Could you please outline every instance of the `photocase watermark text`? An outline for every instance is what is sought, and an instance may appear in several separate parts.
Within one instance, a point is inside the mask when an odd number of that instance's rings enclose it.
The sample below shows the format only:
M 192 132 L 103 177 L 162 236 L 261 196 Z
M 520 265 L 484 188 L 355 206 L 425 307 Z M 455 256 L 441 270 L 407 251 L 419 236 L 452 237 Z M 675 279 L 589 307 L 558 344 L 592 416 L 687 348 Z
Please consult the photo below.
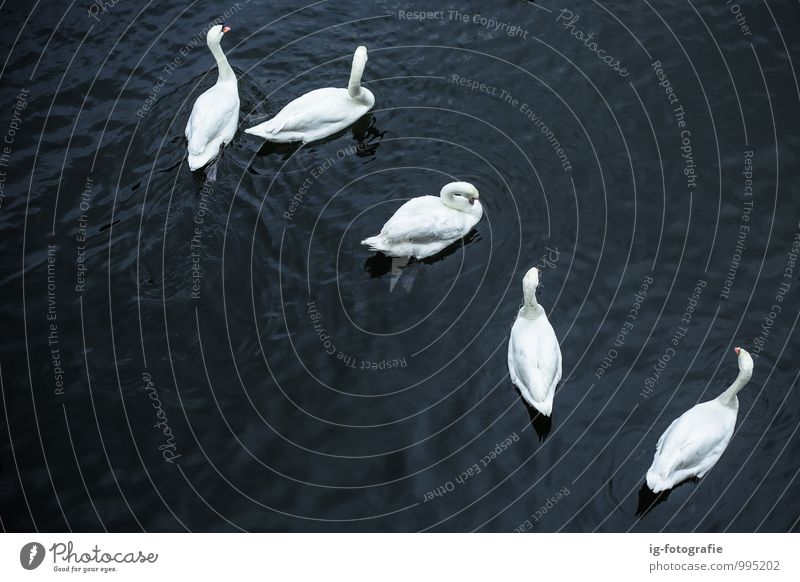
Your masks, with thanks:
M 338 150 L 335 155 L 326 158 L 311 169 L 301 185 L 293 197 L 289 200 L 289 206 L 282 216 L 288 220 L 293 220 L 300 207 L 305 200 L 305 197 L 313 185 L 328 171 L 338 162 L 350 156 L 355 155 L 367 150 L 368 147 L 366 143 L 360 142 L 355 145 L 349 145 Z
M 669 104 L 673 106 L 672 113 L 676 127 L 679 131 L 681 156 L 684 164 L 683 173 L 686 179 L 687 191 L 693 191 L 697 185 L 697 176 L 691 138 L 691 132 L 687 125 L 686 113 L 660 60 L 656 60 L 651 63 L 651 68 L 655 74 L 660 86 L 664 89 Z
M 56 256 L 57 246 L 50 243 L 47 247 L 47 279 L 46 294 L 47 306 L 46 317 L 48 325 L 47 330 L 47 341 L 50 352 L 50 360 L 54 384 L 54 395 L 59 396 L 64 395 L 64 372 L 62 365 L 61 345 L 59 339 L 58 313 L 56 297 Z
M 75 263 L 75 284 L 74 288 L 75 292 L 81 294 L 85 291 L 86 283 L 86 278 L 88 269 L 86 265 L 86 255 L 88 231 L 88 212 L 91 208 L 92 192 L 94 186 L 94 182 L 91 176 L 87 176 L 84 189 L 81 193 L 79 204 L 80 214 L 77 221 L 76 248 L 77 253 Z
M 750 230 L 751 215 L 754 209 L 753 172 L 753 157 L 754 153 L 751 149 L 744 152 L 744 168 L 742 172 L 744 179 L 743 203 L 734 251 L 731 260 L 720 295 L 722 299 L 728 299 L 741 262 L 742 256 L 746 248 L 746 243 Z
M 674 330 L 668 346 L 653 366 L 649 375 L 644 382 L 644 386 L 640 393 L 643 398 L 647 398 L 653 392 L 654 388 L 662 376 L 663 372 L 677 354 L 676 349 L 688 333 L 690 325 L 704 289 L 707 285 L 707 281 L 702 279 L 698 279 L 690 295 L 679 325 Z
M 643 304 L 647 296 L 648 291 L 655 280 L 649 274 L 644 276 L 638 291 L 634 296 L 634 300 L 627 314 L 623 323 L 614 339 L 613 346 L 609 349 L 594 373 L 597 380 L 601 379 L 606 372 L 617 358 L 619 353 L 617 348 L 622 348 L 626 344 L 629 333 L 633 330 Z
M 629 76 L 630 72 L 625 67 L 621 65 L 620 59 L 608 54 L 607 51 L 599 46 L 594 32 L 587 33 L 575 27 L 580 19 L 580 15 L 574 14 L 572 10 L 564 8 L 560 10 L 556 16 L 555 21 L 563 26 L 573 37 L 579 41 L 602 62 L 623 78 Z
M 529 31 L 520 26 L 507 21 L 499 20 L 495 18 L 483 15 L 479 13 L 466 13 L 455 10 L 416 11 L 398 10 L 398 20 L 422 22 L 429 21 L 443 20 L 457 22 L 474 24 L 484 28 L 491 32 L 499 32 L 509 37 L 514 37 L 527 40 L 529 37 Z
M 96 22 L 100 22 L 99 16 L 104 16 L 119 3 L 122 1 L 120 0 L 94 0 L 89 6 L 87 10 L 88 16 L 94 19 Z
M 496 443 L 495 447 L 480 459 L 479 461 L 468 467 L 453 479 L 448 481 L 425 493 L 423 498 L 423 502 L 427 502 L 436 498 L 440 498 L 455 490 L 457 485 L 463 485 L 466 481 L 479 474 L 490 465 L 493 461 L 510 447 L 513 443 L 518 442 L 520 437 L 514 432 L 503 440 Z
M 565 486 L 548 498 L 542 506 L 532 514 L 523 522 L 519 526 L 513 530 L 513 533 L 521 533 L 533 530 L 534 526 L 533 524 L 537 522 L 559 502 L 571 493 L 567 486 Z
M 454 72 L 448 79 L 452 84 L 485 94 L 495 98 L 517 110 L 540 131 L 551 147 L 565 172 L 569 173 L 573 168 L 564 148 L 549 125 L 545 121 L 528 103 L 516 97 L 506 90 L 483 81 L 464 77 Z
M 348 368 L 366 371 L 382 371 L 407 367 L 407 362 L 405 357 L 376 360 L 370 360 L 358 358 L 341 350 L 337 349 L 329 332 L 324 326 L 322 314 L 318 308 L 315 300 L 308 299 L 306 313 L 325 353 L 330 356 L 335 356 L 337 361 Z
M 774 300 L 768 311 L 764 317 L 759 333 L 753 340 L 754 347 L 751 353 L 753 358 L 757 358 L 764 349 L 776 319 L 782 311 L 784 299 L 791 289 L 792 285 L 795 280 L 795 270 L 797 266 L 798 255 L 800 255 L 800 222 L 787 251 L 786 258 L 782 275 L 774 296 Z
M 27 88 L 22 88 L 17 96 L 13 107 L 11 120 L 0 145 L 0 209 L 2 209 L 5 197 L 5 189 L 7 178 L 7 173 L 5 169 L 10 166 L 11 156 L 15 140 L 22 123 L 22 113 L 27 107 L 28 103 L 29 91 Z
M 181 457 L 181 454 L 176 454 L 176 447 L 174 434 L 168 422 L 166 411 L 164 410 L 150 373 L 144 372 L 142 375 L 143 389 L 148 395 L 152 402 L 153 407 L 156 411 L 157 422 L 153 426 L 161 431 L 165 441 L 158 448 L 165 462 L 173 464 L 175 459 Z

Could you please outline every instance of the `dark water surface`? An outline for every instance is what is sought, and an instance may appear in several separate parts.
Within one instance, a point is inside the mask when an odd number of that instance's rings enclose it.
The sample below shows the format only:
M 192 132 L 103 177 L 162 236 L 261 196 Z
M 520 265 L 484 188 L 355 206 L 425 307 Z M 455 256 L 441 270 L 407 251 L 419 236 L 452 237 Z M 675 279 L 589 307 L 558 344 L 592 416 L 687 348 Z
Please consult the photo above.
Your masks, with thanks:
M 464 2 L 438 5 L 385 2 L 116 2 L 3 3 L 0 211 L 3 351 L 0 357 L 0 519 L 5 530 L 166 530 L 797 531 L 800 512 L 798 340 L 800 213 L 800 85 L 800 6 L 795 2 Z M 641 488 L 659 435 L 684 410 L 723 391 L 736 375 L 735 345 L 756 355 L 753 379 L 741 393 L 737 430 L 723 458 L 704 480 L 683 484 L 653 506 Z M 360 246 L 409 197 L 434 193 L 454 178 L 478 187 L 486 215 L 469 237 L 435 259 L 400 267 Z M 521 275 L 534 264 L 544 271 L 540 296 L 562 345 L 565 379 L 557 390 L 551 426 L 533 423 L 507 377 L 506 340 L 521 300 Z M 377 98 L 374 110 L 349 131 L 309 146 L 266 147 L 241 130 L 274 114 L 293 97 L 322 86 L 345 86 L 356 45 L 369 46 L 365 83 Z M 242 123 L 211 185 L 187 169 L 183 131 L 193 100 L 217 78 L 201 31 L 227 10 L 224 48 L 239 78 Z M 409 18 L 418 10 L 441 11 L 422 23 Z

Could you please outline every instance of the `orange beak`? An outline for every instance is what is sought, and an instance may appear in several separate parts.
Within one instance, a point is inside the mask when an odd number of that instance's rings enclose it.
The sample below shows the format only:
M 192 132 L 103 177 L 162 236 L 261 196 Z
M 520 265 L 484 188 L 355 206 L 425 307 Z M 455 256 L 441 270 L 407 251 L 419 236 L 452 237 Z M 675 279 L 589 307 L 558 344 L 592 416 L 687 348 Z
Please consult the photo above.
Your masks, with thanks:
M 229 26 L 223 26 L 222 32 L 225 33 L 229 32 L 231 30 Z
M 734 350 L 734 352 L 738 355 L 740 351 L 740 347 L 735 347 Z

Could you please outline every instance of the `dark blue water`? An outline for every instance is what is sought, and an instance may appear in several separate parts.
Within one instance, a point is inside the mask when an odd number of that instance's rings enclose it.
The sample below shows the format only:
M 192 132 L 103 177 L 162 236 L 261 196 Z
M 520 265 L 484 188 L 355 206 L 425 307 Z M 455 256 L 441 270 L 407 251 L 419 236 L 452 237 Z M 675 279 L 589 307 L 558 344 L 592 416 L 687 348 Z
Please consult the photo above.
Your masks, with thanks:
M 799 6 L 792 2 L 464 2 L 438 5 L 384 2 L 120 2 L 3 4 L 0 199 L 2 328 L 0 446 L 0 519 L 5 530 L 84 531 L 309 531 L 797 531 L 800 516 L 798 364 L 800 173 Z M 754 378 L 741 393 L 736 433 L 718 465 L 702 481 L 686 483 L 654 503 L 641 491 L 657 438 L 673 419 L 696 403 L 717 396 L 736 376 L 735 345 L 755 354 Z M 408 197 L 434 193 L 455 178 L 477 185 L 486 214 L 471 235 L 436 259 L 401 267 L 359 246 Z M 521 299 L 521 275 L 534 264 L 544 271 L 539 295 L 561 342 L 565 369 L 550 427 L 534 424 L 506 374 L 506 341 Z M 377 98 L 374 110 L 351 129 L 315 145 L 267 147 L 241 130 L 274 114 L 292 98 L 321 86 L 345 86 L 353 50 L 360 43 L 370 49 L 364 81 Z M 222 44 L 240 80 L 241 129 L 224 153 L 214 184 L 187 171 L 183 130 L 194 100 L 216 77 L 201 31 L 222 14 L 232 29 Z M 417 11 L 436 11 L 420 22 Z

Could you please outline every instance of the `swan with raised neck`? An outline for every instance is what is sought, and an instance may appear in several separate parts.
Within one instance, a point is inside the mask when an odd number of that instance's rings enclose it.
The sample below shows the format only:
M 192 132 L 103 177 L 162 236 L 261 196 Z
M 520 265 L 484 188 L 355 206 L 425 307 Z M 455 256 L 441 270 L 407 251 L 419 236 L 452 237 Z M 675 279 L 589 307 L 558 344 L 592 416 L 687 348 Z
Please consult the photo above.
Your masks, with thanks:
M 348 93 L 352 99 L 366 103 L 371 100 L 370 107 L 374 102 L 374 98 L 370 92 L 362 88 L 361 84 L 361 80 L 364 73 L 368 58 L 367 50 L 365 46 L 359 46 L 354 53 L 348 87 Z
M 519 316 L 531 320 L 535 319 L 543 314 L 543 309 L 539 304 L 536 297 L 536 293 L 540 282 L 540 272 L 538 268 L 532 267 L 526 274 L 523 279 L 523 292 L 524 304 L 519 312 Z
M 359 45 L 354 53 L 347 87 L 326 87 L 310 91 L 290 101 L 273 117 L 261 123 L 245 129 L 245 133 L 257 136 L 272 142 L 285 143 L 299 141 L 306 143 L 317 141 L 335 134 L 353 124 L 370 110 L 375 102 L 375 96 L 360 83 L 367 63 L 367 48 Z
M 738 400 L 737 395 L 740 390 L 748 383 L 752 376 L 754 364 L 751 355 L 745 350 L 739 347 L 735 347 L 734 350 L 737 355 L 739 371 L 737 377 L 731 385 L 721 394 L 716 399 L 724 405 L 738 409 Z
M 212 26 L 207 34 L 206 41 L 209 49 L 216 60 L 218 71 L 218 78 L 217 83 L 232 81 L 236 81 L 235 74 L 226 57 L 221 47 L 221 41 L 225 33 L 230 32 L 230 27 L 223 24 Z
M 508 346 L 508 367 L 511 381 L 519 390 L 522 397 L 528 406 L 547 417 L 552 413 L 555 389 L 562 376 L 562 356 L 557 336 L 545 312 L 536 299 L 536 294 L 541 274 L 538 268 L 532 267 L 523 276 L 523 289 L 524 305 L 520 308 L 511 330 Z
M 734 433 L 738 414 L 738 401 L 737 394 L 751 378 L 753 370 L 753 359 L 746 350 L 737 347 L 733 348 L 738 358 L 739 372 L 734 382 L 721 394 L 714 399 L 697 404 L 685 412 L 671 423 L 658 440 L 653 461 L 646 475 L 646 484 L 655 493 L 663 492 L 688 479 L 704 477 L 715 465 L 724 453 Z
M 211 27 L 206 34 L 206 41 L 210 51 L 216 60 L 218 75 L 216 83 L 201 94 L 195 101 L 184 132 L 187 141 L 188 163 L 192 171 L 198 170 L 215 160 L 220 154 L 223 147 L 231 142 L 238 126 L 240 103 L 236 76 L 220 45 L 222 38 L 230 29 L 227 25 L 218 24 Z M 212 182 L 216 175 L 216 164 L 212 164 L 207 171 L 207 178 Z

